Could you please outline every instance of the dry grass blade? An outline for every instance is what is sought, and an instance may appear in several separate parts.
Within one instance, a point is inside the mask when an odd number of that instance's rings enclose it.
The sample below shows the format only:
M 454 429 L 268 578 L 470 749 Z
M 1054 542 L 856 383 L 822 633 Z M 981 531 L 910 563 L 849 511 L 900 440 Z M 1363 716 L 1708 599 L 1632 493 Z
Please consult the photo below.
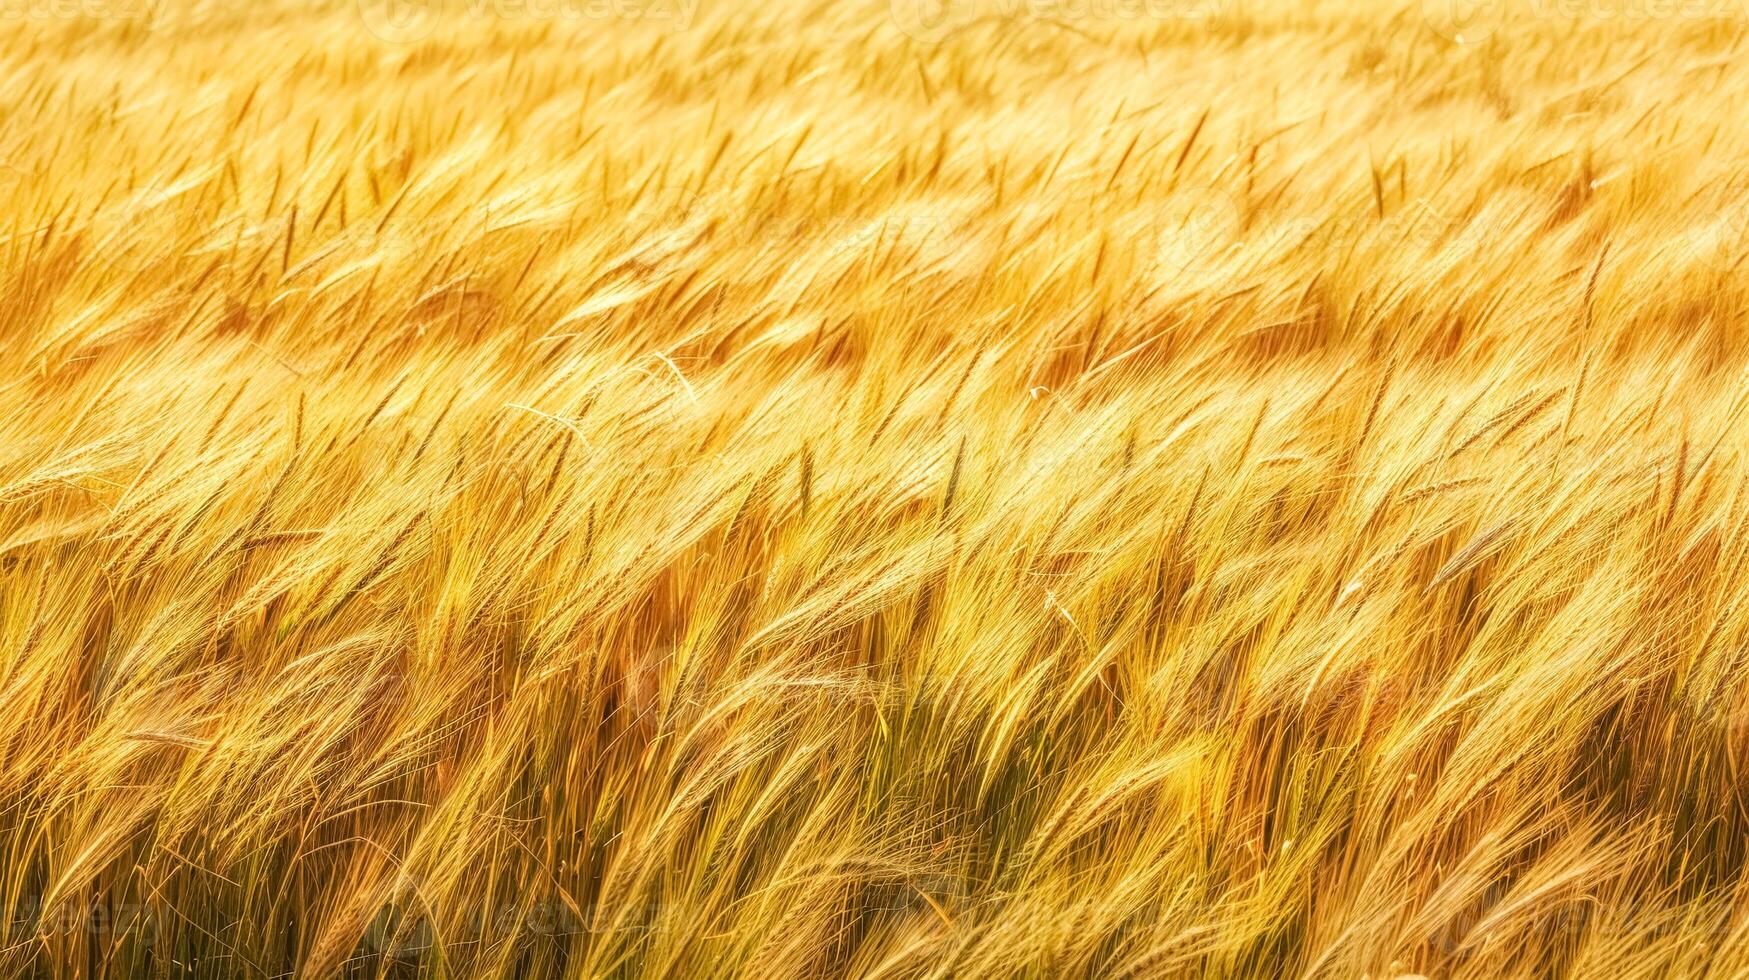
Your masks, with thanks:
M 1266 0 L 846 0 L 430 0 L 13 0 L 0 21 L 0 847 L 0 978 L 114 978 L 955 978 L 1594 980 L 1749 976 L 1749 653 L 1749 190 L 1747 17 L 1724 4 L 1465 4 Z

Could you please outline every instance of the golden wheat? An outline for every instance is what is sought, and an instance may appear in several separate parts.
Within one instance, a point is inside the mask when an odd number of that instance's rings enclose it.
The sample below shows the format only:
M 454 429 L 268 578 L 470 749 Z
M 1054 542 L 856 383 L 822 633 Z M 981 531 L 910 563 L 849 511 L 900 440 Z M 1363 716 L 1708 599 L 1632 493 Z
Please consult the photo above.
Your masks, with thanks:
M 0 20 L 0 799 L 0 975 L 55 977 L 1749 977 L 1749 466 L 1749 125 L 1748 8 L 1712 0 L 1516 0 L 1471 6 L 1354 0 L 904 0 L 834 3 L 607 0 L 8 0 Z

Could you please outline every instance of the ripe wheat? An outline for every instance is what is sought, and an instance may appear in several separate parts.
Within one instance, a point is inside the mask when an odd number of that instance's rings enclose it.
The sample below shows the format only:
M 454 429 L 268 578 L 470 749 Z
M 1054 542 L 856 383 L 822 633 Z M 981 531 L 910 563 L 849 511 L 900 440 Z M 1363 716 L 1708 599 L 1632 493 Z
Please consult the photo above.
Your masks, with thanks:
M 567 4 L 18 0 L 0 19 L 0 974 L 49 977 L 1637 977 L 1749 975 L 1749 561 L 1749 317 L 1746 12 L 1714 6 L 1499 4 L 1453 12 L 1363 0 L 1118 4 L 721 3 Z

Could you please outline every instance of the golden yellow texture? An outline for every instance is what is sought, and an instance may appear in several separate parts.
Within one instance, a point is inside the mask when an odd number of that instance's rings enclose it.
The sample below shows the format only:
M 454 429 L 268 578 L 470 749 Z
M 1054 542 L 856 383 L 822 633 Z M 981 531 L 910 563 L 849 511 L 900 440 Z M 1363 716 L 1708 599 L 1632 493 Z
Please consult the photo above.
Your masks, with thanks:
M 889 3 L 719 0 L 0 0 L 0 974 L 35 977 L 1657 978 L 1749 975 L 1749 467 L 1749 6 L 1735 0 L 1334 0 L 893 0 Z

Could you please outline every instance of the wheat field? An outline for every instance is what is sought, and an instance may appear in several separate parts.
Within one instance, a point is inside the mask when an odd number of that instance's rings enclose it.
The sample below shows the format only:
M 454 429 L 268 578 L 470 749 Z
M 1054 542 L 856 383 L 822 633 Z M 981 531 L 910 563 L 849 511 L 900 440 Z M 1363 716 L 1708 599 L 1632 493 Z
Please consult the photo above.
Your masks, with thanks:
M 1732 0 L 1326 0 L 773 0 L 5 0 L 0 9 L 0 683 L 0 976 L 19 977 L 1657 978 L 1749 976 L 1749 7 Z

